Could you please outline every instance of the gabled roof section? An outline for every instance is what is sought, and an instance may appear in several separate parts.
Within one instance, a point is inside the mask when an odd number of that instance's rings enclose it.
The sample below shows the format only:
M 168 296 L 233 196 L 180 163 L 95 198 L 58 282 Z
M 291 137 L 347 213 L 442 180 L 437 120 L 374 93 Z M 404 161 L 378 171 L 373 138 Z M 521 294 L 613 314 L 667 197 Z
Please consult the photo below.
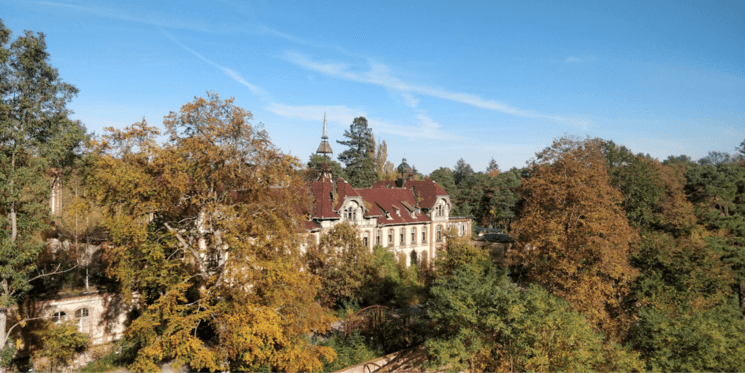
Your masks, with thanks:
M 420 181 L 408 180 L 402 185 L 406 189 L 411 189 L 416 194 L 419 201 L 418 205 L 422 208 L 429 209 L 435 205 L 438 197 L 448 197 L 448 194 L 437 183 L 432 180 L 424 180 Z
M 414 218 L 411 213 L 416 209 L 417 203 L 411 190 L 400 188 L 395 188 L 391 189 L 385 188 L 372 188 L 368 189 L 357 189 L 356 191 L 365 201 L 370 203 L 371 207 L 365 217 L 377 217 L 378 224 L 395 224 L 425 222 L 431 221 L 425 214 L 412 214 L 416 216 Z M 385 216 L 387 212 L 390 219 Z M 396 213 L 397 209 L 401 214 Z
M 338 196 L 336 205 L 334 206 L 334 210 L 338 211 L 341 207 L 344 202 L 346 197 L 358 197 L 360 196 L 354 188 L 347 182 L 343 178 L 338 178 L 336 185 L 336 191 Z
M 333 199 L 333 186 L 330 178 L 323 178 L 312 183 L 313 209 L 311 216 L 315 218 L 339 218 L 340 216 L 336 213 L 332 207 Z

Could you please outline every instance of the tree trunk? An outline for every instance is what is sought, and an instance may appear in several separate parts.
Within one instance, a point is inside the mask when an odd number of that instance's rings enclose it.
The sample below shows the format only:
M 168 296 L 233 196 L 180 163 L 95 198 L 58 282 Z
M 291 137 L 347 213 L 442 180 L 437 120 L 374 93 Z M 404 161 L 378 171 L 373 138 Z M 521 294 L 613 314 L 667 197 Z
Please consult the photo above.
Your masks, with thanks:
M 1 350 L 5 347 L 6 339 L 5 341 L 6 335 L 7 311 L 7 307 L 0 307 L 0 350 Z

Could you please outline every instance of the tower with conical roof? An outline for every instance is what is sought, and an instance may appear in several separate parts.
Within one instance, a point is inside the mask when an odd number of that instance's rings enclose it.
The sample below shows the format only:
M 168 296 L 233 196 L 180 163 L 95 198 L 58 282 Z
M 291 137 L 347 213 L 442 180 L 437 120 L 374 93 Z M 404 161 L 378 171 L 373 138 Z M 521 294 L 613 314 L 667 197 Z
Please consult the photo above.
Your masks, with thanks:
M 316 152 L 316 153 L 321 155 L 328 158 L 327 154 L 331 154 L 333 153 L 330 146 L 328 142 L 327 130 L 326 113 L 324 113 L 323 131 L 322 140 Z
M 323 162 L 318 166 L 320 167 L 319 172 L 321 178 L 327 177 L 328 178 L 332 178 L 332 174 L 330 166 L 328 161 L 330 161 L 329 154 L 333 153 L 331 148 L 328 142 L 327 130 L 326 113 L 324 113 L 324 118 L 322 140 L 316 152 L 323 157 Z

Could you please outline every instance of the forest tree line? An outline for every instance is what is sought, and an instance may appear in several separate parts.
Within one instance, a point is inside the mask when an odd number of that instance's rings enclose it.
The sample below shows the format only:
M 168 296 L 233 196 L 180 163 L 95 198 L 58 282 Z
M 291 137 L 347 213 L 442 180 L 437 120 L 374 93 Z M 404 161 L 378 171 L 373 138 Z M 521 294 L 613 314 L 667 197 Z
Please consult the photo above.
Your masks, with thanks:
M 11 32 L 0 23 L 0 241 L 0 322 L 2 367 L 10 367 L 21 339 L 33 358 L 46 358 L 62 366 L 90 344 L 72 325 L 45 321 L 23 322 L 35 301 L 69 288 L 88 286 L 139 298 L 139 309 L 126 329 L 117 361 L 136 371 L 155 371 L 159 362 L 169 359 L 194 369 L 231 370 L 327 371 L 413 346 L 426 345 L 428 368 L 461 371 L 586 371 L 591 370 L 742 371 L 745 339 L 745 141 L 731 154 L 713 152 L 697 162 L 682 154 L 659 161 L 607 140 L 560 138 L 540 152 L 524 168 L 501 171 L 493 158 L 484 172 L 476 172 L 463 160 L 423 176 L 404 160 L 397 168 L 388 160 L 386 143 L 377 144 L 364 117 L 356 118 L 340 144 L 347 147 L 335 161 L 312 156 L 307 164 L 275 147 L 264 128 L 251 122 L 253 114 L 212 92 L 167 115 L 159 128 L 144 120 L 93 138 L 80 122 L 72 120 L 67 105 L 78 91 L 51 68 L 43 34 L 25 33 L 11 42 Z M 478 225 L 498 227 L 516 240 L 501 256 L 451 235 L 433 266 L 410 267 L 386 248 L 366 249 L 352 226 L 341 223 L 316 242 L 308 242 L 302 224 L 306 217 L 301 206 L 309 206 L 308 180 L 319 164 L 327 163 L 336 176 L 344 177 L 357 187 L 369 187 L 375 181 L 401 177 L 432 178 L 448 192 L 454 205 L 450 215 L 473 216 Z M 385 305 L 407 323 L 393 324 L 385 336 L 374 329 L 345 333 L 330 329 L 332 324 L 370 305 Z M 101 244 L 103 269 L 93 274 L 75 264 L 74 257 L 50 256 L 48 239 Z M 66 189 L 62 214 L 49 215 L 50 187 L 59 180 Z

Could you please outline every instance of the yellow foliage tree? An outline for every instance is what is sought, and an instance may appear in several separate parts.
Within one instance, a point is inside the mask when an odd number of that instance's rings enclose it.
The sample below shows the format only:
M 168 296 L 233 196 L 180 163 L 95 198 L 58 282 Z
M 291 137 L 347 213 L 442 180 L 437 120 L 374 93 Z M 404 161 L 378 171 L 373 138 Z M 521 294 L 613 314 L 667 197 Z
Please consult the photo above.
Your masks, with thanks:
M 523 281 L 538 283 L 552 293 L 565 299 L 577 310 L 586 315 L 595 326 L 618 337 L 630 319 L 622 310 L 622 301 L 629 291 L 629 285 L 638 273 L 629 263 L 629 254 L 636 250 L 640 239 L 638 231 L 630 226 L 622 208 L 622 197 L 619 191 L 609 185 L 609 177 L 599 140 L 578 141 L 564 138 L 555 141 L 552 146 L 537 154 L 536 160 L 529 166 L 529 177 L 521 186 L 520 193 L 526 198 L 522 213 L 514 227 L 517 244 L 509 254 L 510 262 L 519 268 Z
M 310 344 L 309 334 L 328 330 L 332 318 L 315 300 L 319 285 L 317 280 L 302 268 L 298 230 L 302 221 L 296 207 L 308 205 L 307 187 L 296 171 L 301 166 L 296 158 L 283 154 L 273 146 L 264 130 L 249 123 L 251 113 L 210 92 L 207 98 L 197 98 L 164 118 L 167 140 L 161 145 L 156 140 L 160 132 L 143 121 L 121 130 L 107 129 L 110 133 L 95 143 L 98 155 L 94 191 L 106 209 L 105 225 L 109 232 L 111 241 L 106 253 L 111 264 L 109 274 L 120 282 L 125 294 L 139 293 L 141 300 L 141 313 L 125 334 L 140 350 L 131 368 L 137 371 L 157 371 L 157 362 L 172 358 L 175 364 L 188 364 L 192 369 L 310 371 L 321 369 L 321 356 L 333 360 L 334 350 Z

